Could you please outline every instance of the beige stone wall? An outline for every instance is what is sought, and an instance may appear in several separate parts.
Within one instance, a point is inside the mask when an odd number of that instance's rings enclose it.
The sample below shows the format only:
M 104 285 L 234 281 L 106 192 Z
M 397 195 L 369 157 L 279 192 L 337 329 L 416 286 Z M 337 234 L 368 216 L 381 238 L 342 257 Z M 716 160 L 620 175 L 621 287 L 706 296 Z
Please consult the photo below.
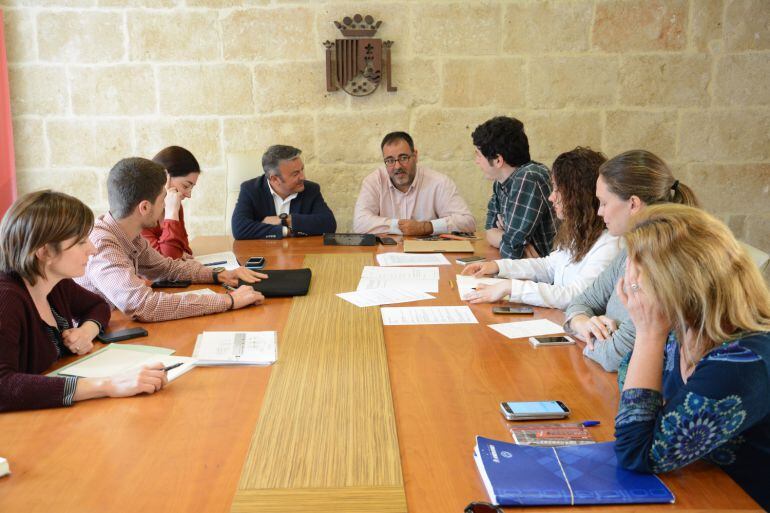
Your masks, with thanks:
M 490 187 L 473 165 L 470 131 L 493 114 L 512 114 L 525 122 L 534 158 L 550 165 L 557 154 L 581 144 L 601 149 L 609 155 L 641 146 L 659 154 L 671 164 L 679 178 L 695 187 L 709 209 L 726 219 L 739 237 L 770 252 L 770 3 L 766 0 L 676 0 L 422 1 L 368 2 L 251 0 L 0 0 L 5 18 L 20 191 L 50 186 L 79 196 L 99 212 L 106 209 L 105 175 L 113 163 L 127 155 L 151 156 L 165 145 L 178 144 L 192 149 L 205 170 L 187 210 L 192 234 L 223 234 L 225 153 L 285 143 L 303 148 L 309 177 L 320 183 L 344 230 L 349 228 L 360 179 L 379 162 L 379 140 L 388 130 L 403 129 L 412 132 L 424 161 L 453 176 L 481 223 Z M 358 12 L 385 20 L 377 36 L 393 40 L 395 94 L 380 90 L 362 99 L 325 91 L 323 40 L 341 37 L 331 22 Z

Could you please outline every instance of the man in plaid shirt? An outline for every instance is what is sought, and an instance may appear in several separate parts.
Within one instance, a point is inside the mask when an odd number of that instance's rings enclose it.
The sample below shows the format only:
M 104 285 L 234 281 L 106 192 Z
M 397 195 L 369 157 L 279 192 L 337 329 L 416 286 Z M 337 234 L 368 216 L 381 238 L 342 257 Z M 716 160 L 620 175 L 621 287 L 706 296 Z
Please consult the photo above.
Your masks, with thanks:
M 161 255 L 141 235 L 142 229 L 155 227 L 163 216 L 166 191 L 166 173 L 163 167 L 152 161 L 140 158 L 128 158 L 120 161 L 111 169 L 108 178 L 108 197 L 110 212 L 101 216 L 96 220 L 90 239 L 98 251 L 90 259 L 84 276 L 76 279 L 79 284 L 104 298 L 111 306 L 119 309 L 136 320 L 148 322 L 169 320 L 215 313 L 261 303 L 264 299 L 262 294 L 245 285 L 228 294 L 198 294 L 178 295 L 155 291 L 144 280 L 189 280 L 195 283 L 218 283 L 237 286 L 239 279 L 252 283 L 268 276 L 241 267 L 232 271 L 216 272 L 194 260 L 175 260 Z
M 476 149 L 476 163 L 488 179 L 493 180 L 493 192 L 489 202 L 485 228 L 487 241 L 494 247 L 499 247 L 501 258 L 544 257 L 550 254 L 555 233 L 554 215 L 548 198 L 551 193 L 551 185 L 548 167 L 530 160 L 528 140 L 520 120 L 508 117 L 495 117 L 477 127 L 471 135 Z

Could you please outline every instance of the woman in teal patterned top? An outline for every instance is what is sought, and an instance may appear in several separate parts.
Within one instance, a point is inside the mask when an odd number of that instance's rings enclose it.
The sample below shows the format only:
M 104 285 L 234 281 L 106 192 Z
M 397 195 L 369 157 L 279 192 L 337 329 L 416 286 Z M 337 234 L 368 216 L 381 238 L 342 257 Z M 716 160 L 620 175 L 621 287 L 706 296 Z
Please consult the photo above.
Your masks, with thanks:
M 616 290 L 636 328 L 634 349 L 619 370 L 621 397 L 616 423 L 616 451 L 620 465 L 633 470 L 658 473 L 674 470 L 703 457 L 719 465 L 765 509 L 770 509 L 770 488 L 767 477 L 770 466 L 770 293 L 759 271 L 724 224 L 699 209 L 678 205 L 662 205 L 645 208 L 634 220 L 626 237 L 628 256 L 624 277 L 620 279 Z

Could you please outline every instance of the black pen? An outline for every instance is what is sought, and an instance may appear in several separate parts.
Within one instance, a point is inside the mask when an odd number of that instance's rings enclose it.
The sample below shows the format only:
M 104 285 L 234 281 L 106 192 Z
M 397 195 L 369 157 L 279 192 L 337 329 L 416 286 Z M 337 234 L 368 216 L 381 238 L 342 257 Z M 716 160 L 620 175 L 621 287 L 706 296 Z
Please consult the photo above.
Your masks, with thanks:
M 217 262 L 213 262 L 202 264 L 205 266 L 215 266 L 225 264 L 228 262 L 226 261 L 215 261 Z
M 183 365 L 184 362 L 180 362 L 163 368 L 163 372 L 167 372 Z
M 226 284 L 222 284 L 223 288 L 224 288 L 229 291 L 233 291 L 237 290 L 235 288 L 230 286 Z

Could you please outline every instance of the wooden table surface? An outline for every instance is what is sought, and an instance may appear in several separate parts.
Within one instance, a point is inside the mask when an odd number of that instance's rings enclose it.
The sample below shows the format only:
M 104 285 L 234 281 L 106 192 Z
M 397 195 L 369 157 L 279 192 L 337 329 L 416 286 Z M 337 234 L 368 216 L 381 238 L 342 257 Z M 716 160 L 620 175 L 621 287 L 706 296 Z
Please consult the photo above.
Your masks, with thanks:
M 9 460 L 13 475 L 0 479 L 0 512 L 229 512 L 272 368 L 197 368 L 154 396 L 87 401 L 68 408 L 0 414 L 0 454 Z M 498 412 L 499 401 L 557 399 L 566 402 L 572 410 L 571 420 L 601 420 L 591 432 L 598 441 L 612 440 L 618 397 L 616 378 L 582 356 L 580 346 L 534 348 L 525 340 L 509 340 L 485 325 L 513 320 L 513 316 L 492 315 L 490 305 L 472 305 L 479 325 L 425 326 L 388 326 L 384 332 L 404 481 L 409 512 L 460 512 L 470 500 L 488 500 L 472 459 L 475 435 L 510 441 L 509 424 Z M 149 337 L 134 342 L 174 348 L 179 355 L 191 355 L 197 333 L 208 330 L 282 330 L 292 299 L 269 299 L 265 305 L 203 317 L 148 324 Z M 662 477 L 677 497 L 674 505 L 645 506 L 643 510 L 743 510 L 762 511 L 720 468 L 701 462 Z M 240 260 L 259 255 L 267 257 L 267 269 L 300 267 L 305 254 L 399 251 L 400 247 L 324 247 L 320 237 L 267 241 L 235 241 L 222 237 L 202 237 L 192 243 L 197 255 L 232 248 Z M 408 305 L 462 305 L 450 283 L 461 268 L 450 254 L 451 266 L 442 266 L 438 299 Z M 139 325 L 113 312 L 110 330 Z M 548 318 L 559 323 L 563 315 L 558 311 L 536 308 L 535 318 Z M 492 258 L 496 253 L 477 240 L 477 253 Z M 611 506 L 612 510 L 640 510 L 640 506 Z M 610 511 L 607 507 L 580 509 Z

